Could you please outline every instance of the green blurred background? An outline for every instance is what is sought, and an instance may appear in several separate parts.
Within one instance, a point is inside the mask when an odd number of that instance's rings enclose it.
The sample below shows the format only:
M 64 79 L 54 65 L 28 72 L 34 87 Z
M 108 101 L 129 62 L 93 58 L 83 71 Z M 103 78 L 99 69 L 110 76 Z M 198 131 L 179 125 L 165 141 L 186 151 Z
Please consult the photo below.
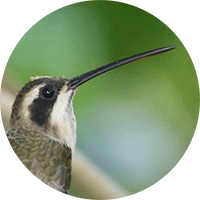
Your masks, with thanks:
M 177 49 L 169 52 L 128 64 L 98 77 L 80 87 L 74 99 L 74 108 L 77 121 L 77 132 L 78 136 L 77 145 L 85 154 L 123 188 L 132 194 L 147 188 L 165 176 L 178 162 L 186 150 L 193 136 L 197 122 L 199 110 L 199 90 L 197 78 L 193 64 L 184 46 L 174 33 L 164 24 L 152 15 L 138 8 L 122 3 L 106 1 L 91 1 L 74 4 L 60 9 L 48 15 L 33 26 L 18 43 L 9 60 L 3 78 L 3 84 L 9 85 L 10 90 L 18 90 L 28 81 L 30 77 L 38 75 L 74 77 L 88 71 L 109 63 L 141 52 L 172 45 L 178 45 Z M 87 194 L 75 185 L 72 178 L 71 195 L 88 198 Z

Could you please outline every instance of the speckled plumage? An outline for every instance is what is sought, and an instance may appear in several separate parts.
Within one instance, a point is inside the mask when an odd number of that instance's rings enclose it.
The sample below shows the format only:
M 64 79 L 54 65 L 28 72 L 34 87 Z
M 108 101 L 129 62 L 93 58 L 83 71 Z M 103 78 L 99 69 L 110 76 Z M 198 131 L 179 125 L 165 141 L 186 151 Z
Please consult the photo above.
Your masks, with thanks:
M 54 188 L 60 191 L 65 193 L 69 190 L 71 178 L 71 149 L 66 146 L 67 145 L 62 145 L 58 142 L 57 142 L 42 134 L 34 131 L 28 132 L 22 129 L 10 129 L 7 134 L 9 140 L 15 152 L 24 165 L 36 176 L 45 183 Z

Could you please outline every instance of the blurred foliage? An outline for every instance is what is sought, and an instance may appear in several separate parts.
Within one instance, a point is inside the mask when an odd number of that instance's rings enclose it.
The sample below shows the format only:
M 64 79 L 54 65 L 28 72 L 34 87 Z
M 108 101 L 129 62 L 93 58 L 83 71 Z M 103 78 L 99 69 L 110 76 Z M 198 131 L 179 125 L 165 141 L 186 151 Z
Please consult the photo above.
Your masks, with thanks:
M 60 9 L 46 16 L 32 27 L 20 40 L 9 59 L 4 75 L 3 81 L 7 82 L 18 90 L 29 81 L 29 77 L 39 75 L 73 77 L 114 61 L 142 52 L 166 46 L 177 45 L 177 49 L 163 54 L 137 61 L 136 63 L 131 63 L 100 76 L 90 81 L 79 88 L 74 101 L 74 107 L 78 125 L 78 137 L 77 146 L 124 188 L 132 194 L 145 189 L 159 180 L 169 172 L 178 162 L 186 150 L 193 136 L 197 122 L 199 110 L 199 90 L 197 78 L 193 64 L 184 46 L 174 33 L 164 24 L 152 15 L 138 8 L 122 3 L 106 1 L 89 1 L 71 5 Z M 76 187 L 72 182 L 70 194 L 81 197 L 88 197 L 81 189 Z

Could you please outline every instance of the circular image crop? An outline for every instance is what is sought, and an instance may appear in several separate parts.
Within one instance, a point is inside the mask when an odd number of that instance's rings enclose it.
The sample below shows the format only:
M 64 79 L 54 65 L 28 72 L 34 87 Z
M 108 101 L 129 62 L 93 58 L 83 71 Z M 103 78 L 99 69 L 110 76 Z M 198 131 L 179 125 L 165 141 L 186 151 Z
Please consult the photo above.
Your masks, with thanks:
M 21 39 L 12 53 L 7 64 L 2 81 L 2 104 L 1 109 L 3 121 L 8 138 L 16 154 L 25 166 L 39 179 L 51 187 L 59 191 L 73 196 L 90 199 L 112 199 L 132 195 L 149 187 L 165 176 L 179 161 L 188 147 L 193 136 L 197 123 L 199 111 L 199 89 L 197 77 L 192 61 L 184 46 L 175 34 L 163 23 L 152 15 L 136 7 L 127 4 L 111 1 L 88 1 L 74 4 L 64 7 L 48 15 L 35 24 Z

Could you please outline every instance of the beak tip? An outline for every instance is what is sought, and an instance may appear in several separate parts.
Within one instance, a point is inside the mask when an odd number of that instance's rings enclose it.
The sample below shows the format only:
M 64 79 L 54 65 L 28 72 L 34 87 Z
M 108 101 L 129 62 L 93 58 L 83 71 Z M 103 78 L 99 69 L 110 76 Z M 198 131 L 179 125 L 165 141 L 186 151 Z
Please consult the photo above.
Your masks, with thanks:
M 178 46 L 172 46 L 173 50 L 175 48 L 178 48 Z

